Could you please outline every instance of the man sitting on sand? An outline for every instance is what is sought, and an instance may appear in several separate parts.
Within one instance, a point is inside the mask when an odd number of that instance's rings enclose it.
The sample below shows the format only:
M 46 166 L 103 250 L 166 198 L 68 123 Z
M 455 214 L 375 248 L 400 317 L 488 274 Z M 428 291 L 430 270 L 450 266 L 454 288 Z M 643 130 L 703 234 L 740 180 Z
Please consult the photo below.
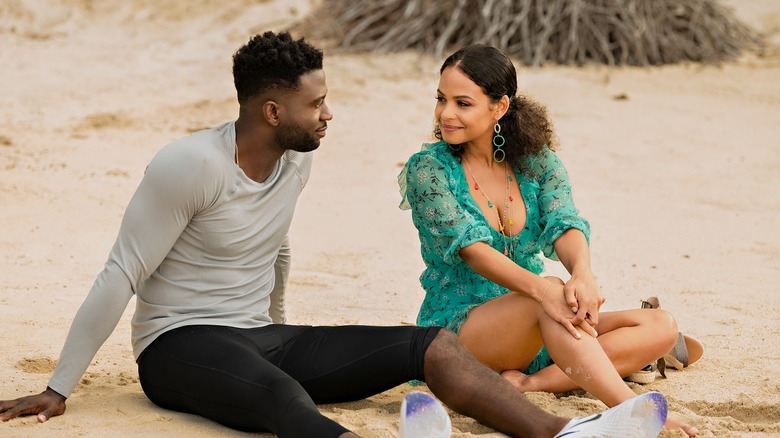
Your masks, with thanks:
M 599 415 L 569 420 L 551 415 L 532 404 L 504 378 L 477 362 L 459 343 L 455 334 L 437 327 L 380 327 L 358 326 L 318 327 L 278 324 L 271 318 L 272 295 L 282 290 L 289 263 L 286 240 L 297 199 L 309 177 L 313 150 L 317 149 L 333 116 L 325 101 L 327 90 L 320 50 L 285 33 L 268 32 L 254 37 L 234 54 L 233 74 L 240 107 L 238 119 L 169 144 L 153 158 L 124 215 L 119 234 L 105 266 L 73 321 L 57 367 L 44 393 L 0 402 L 0 420 L 6 421 L 20 415 L 37 415 L 40 422 L 65 412 L 65 403 L 103 342 L 112 333 L 131 297 L 136 295 L 136 309 L 132 322 L 132 341 L 142 388 L 149 399 L 163 408 L 201 415 L 237 430 L 268 431 L 282 437 L 351 437 L 356 435 L 320 413 L 315 404 L 363 399 L 413 379 L 424 380 L 432 392 L 452 409 L 510 435 L 539 437 L 620 436 L 656 437 L 666 417 L 666 402 L 659 393 L 643 394 Z

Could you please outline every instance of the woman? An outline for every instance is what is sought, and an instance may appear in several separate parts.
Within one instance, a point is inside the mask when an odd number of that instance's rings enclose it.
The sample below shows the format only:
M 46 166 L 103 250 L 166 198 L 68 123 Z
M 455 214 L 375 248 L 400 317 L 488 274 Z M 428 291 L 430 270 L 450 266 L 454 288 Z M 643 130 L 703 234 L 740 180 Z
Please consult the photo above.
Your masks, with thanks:
M 589 226 L 574 207 L 566 170 L 553 152 L 555 133 L 542 105 L 517 94 L 516 72 L 509 58 L 495 47 L 478 44 L 466 46 L 446 59 L 441 68 L 435 113 L 437 143 L 429 144 L 410 158 L 398 179 L 404 199 L 400 208 L 411 208 L 421 242 L 421 249 L 426 268 L 420 279 L 426 294 L 418 318 L 418 325 L 441 325 L 459 334 L 460 341 L 478 358 L 523 391 L 563 392 L 583 388 L 611 407 L 637 395 L 621 380 L 671 351 L 677 339 L 677 323 L 667 311 L 652 309 L 599 313 L 604 300 L 591 270 L 588 244 Z M 538 252 L 554 260 L 559 260 L 572 276 L 566 283 L 559 278 L 539 276 L 544 266 Z M 666 427 L 683 429 L 689 436 L 697 435 L 696 428 L 668 419 Z

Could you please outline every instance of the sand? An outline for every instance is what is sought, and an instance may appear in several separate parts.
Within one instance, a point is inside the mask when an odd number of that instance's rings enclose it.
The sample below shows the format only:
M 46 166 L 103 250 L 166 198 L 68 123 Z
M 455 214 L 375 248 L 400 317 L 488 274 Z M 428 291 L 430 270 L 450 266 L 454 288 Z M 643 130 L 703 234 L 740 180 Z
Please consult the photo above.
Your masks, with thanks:
M 704 342 L 706 354 L 696 365 L 646 386 L 631 386 L 638 393 L 657 389 L 668 397 L 674 415 L 700 428 L 702 437 L 767 437 L 780 435 L 780 230 L 780 56 L 747 56 L 720 66 L 682 65 L 659 68 L 519 68 L 521 88 L 548 106 L 563 146 L 560 155 L 570 171 L 577 205 L 592 224 L 593 265 L 607 299 L 606 310 L 638 307 L 640 299 L 654 295 L 678 318 L 680 329 Z M 45 388 L 72 319 L 107 256 L 126 205 L 153 154 L 166 143 L 195 130 L 235 118 L 237 112 L 230 70 L 231 54 L 255 32 L 284 29 L 311 9 L 310 1 L 236 1 L 224 8 L 215 0 L 139 0 L 124 2 L 11 0 L 0 2 L 0 329 L 0 398 L 16 398 Z M 327 52 L 325 66 L 330 89 L 329 100 L 335 115 L 291 227 L 294 256 L 287 310 L 292 323 L 411 325 L 423 295 L 417 279 L 423 267 L 410 214 L 399 210 L 396 177 L 401 165 L 429 136 L 439 60 L 413 53 L 350 55 Z M 98 354 L 70 399 L 67 414 L 40 425 L 31 416 L 0 424 L 0 436 L 241 436 L 236 432 L 199 417 L 162 410 L 146 399 L 140 388 L 128 338 L 132 301 L 120 323 Z M 361 402 L 322 406 L 323 412 L 366 437 L 395 437 L 401 399 L 412 387 L 404 385 Z M 581 415 L 601 410 L 604 404 L 580 391 L 560 397 L 541 393 L 528 394 L 541 407 L 559 415 Z M 772 0 L 732 2 L 741 17 L 778 39 L 780 4 Z M 454 437 L 504 436 L 467 418 L 453 414 Z M 549 264 L 551 273 L 563 273 L 561 266 Z

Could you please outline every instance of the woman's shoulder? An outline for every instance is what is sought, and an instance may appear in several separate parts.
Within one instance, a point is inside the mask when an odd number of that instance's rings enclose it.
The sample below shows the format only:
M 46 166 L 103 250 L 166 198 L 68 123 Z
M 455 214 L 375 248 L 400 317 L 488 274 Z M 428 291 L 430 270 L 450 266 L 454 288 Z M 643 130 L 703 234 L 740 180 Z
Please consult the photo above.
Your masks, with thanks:
M 421 150 L 413 154 L 409 159 L 408 163 L 436 162 L 447 165 L 454 161 L 454 157 L 449 150 L 449 146 L 444 140 L 432 143 L 423 143 Z
M 543 145 L 541 149 L 538 153 L 531 155 L 526 158 L 526 167 L 531 177 L 538 179 L 549 172 L 562 167 L 562 164 L 554 151 L 550 149 L 547 145 Z
M 446 142 L 441 141 L 434 143 L 424 143 L 420 151 L 413 153 L 401 170 L 397 178 L 401 195 L 402 195 L 402 201 L 399 207 L 404 210 L 412 208 L 408 199 L 409 185 L 410 183 L 414 185 L 434 181 L 438 181 L 449 180 L 452 173 L 454 157 L 448 150 L 448 146 Z
M 427 143 L 423 143 L 422 147 L 420 152 L 426 152 L 436 154 L 446 153 L 450 155 L 449 150 L 449 145 L 444 141 L 436 141 L 438 142 Z

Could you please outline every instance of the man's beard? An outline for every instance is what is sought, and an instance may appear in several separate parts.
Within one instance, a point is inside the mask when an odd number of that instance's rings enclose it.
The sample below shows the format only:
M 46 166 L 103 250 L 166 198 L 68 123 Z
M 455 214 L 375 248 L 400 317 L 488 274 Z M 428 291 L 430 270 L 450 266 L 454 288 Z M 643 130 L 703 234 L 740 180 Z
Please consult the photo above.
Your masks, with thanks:
M 320 140 L 310 133 L 303 129 L 297 124 L 292 123 L 279 126 L 275 134 L 274 140 L 281 149 L 286 150 L 291 150 L 299 152 L 309 152 L 318 148 L 320 144 Z

